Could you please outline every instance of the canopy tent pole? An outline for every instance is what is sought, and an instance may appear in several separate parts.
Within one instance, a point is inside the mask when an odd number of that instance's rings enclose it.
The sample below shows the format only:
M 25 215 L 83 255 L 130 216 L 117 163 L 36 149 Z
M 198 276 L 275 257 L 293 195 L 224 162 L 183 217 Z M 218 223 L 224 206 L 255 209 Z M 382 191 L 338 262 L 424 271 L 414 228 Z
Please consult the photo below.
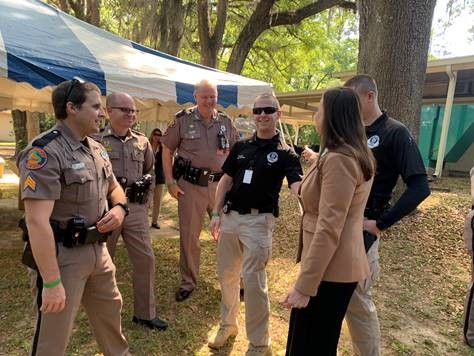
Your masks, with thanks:
M 294 124 L 295 132 L 294 141 L 294 145 L 298 145 L 298 141 L 299 135 L 300 125 L 296 124 L 295 126 Z
M 435 171 L 433 176 L 441 177 L 442 173 L 447 140 L 448 133 L 451 116 L 456 84 L 457 78 L 457 71 L 453 71 L 451 65 L 446 66 L 446 72 L 449 78 L 449 83 L 444 114 L 441 132 Z

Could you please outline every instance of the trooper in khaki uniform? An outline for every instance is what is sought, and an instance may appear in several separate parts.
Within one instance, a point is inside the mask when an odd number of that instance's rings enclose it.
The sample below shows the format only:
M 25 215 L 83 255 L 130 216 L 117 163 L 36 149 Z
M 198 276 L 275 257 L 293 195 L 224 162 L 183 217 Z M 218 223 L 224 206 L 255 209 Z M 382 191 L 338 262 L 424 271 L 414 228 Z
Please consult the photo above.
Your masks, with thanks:
M 210 348 L 221 348 L 229 337 L 237 334 L 237 317 L 239 309 L 239 292 L 240 276 L 242 275 L 245 288 L 244 298 L 246 331 L 249 343 L 246 355 L 264 355 L 271 354 L 269 330 L 269 318 L 270 312 L 266 273 L 265 269 L 271 255 L 272 237 L 275 219 L 278 215 L 278 206 L 279 194 L 285 176 L 293 193 L 297 193 L 303 172 L 297 154 L 283 141 L 275 127 L 281 114 L 278 101 L 273 95 L 264 94 L 257 97 L 254 104 L 253 115 L 256 127 L 256 134 L 251 138 L 235 144 L 222 168 L 224 175 L 218 185 L 214 210 L 212 214 L 211 231 L 218 244 L 217 259 L 219 280 L 221 287 L 221 316 L 220 327 L 216 335 L 209 342 Z
M 17 162 L 20 172 L 21 195 L 25 205 L 25 238 L 29 240 L 24 251 L 31 251 L 34 259 L 29 259 L 28 265 L 38 269 L 32 271 L 32 283 L 36 297 L 37 321 L 31 351 L 31 355 L 64 355 L 79 306 L 83 305 L 100 348 L 105 355 L 129 355 L 128 346 L 121 329 L 121 314 L 122 299 L 115 280 L 115 267 L 104 243 L 108 233 L 121 225 L 127 209 L 124 192 L 115 179 L 105 148 L 86 136 L 99 130 L 99 121 L 103 118 L 99 89 L 93 84 L 74 80 L 61 83 L 53 92 L 52 97 L 55 114 L 58 120 L 56 126 L 34 139 L 19 156 Z M 108 211 L 107 197 L 112 204 Z
M 188 298 L 196 286 L 199 272 L 200 254 L 199 236 L 203 225 L 203 219 L 207 211 L 212 210 L 217 183 L 222 176 L 221 167 L 228 154 L 230 147 L 238 140 L 238 134 L 229 117 L 225 114 L 214 110 L 217 103 L 217 86 L 204 80 L 196 84 L 194 95 L 197 106 L 181 111 L 177 114 L 173 124 L 169 126 L 162 138 L 163 150 L 163 167 L 167 186 L 171 195 L 178 200 L 179 223 L 180 233 L 180 261 L 181 283 L 180 287 L 176 294 L 176 301 L 182 301 Z M 172 173 L 173 157 L 176 150 L 178 155 L 175 164 L 180 172 L 181 176 L 176 182 Z
M 167 328 L 167 323 L 156 317 L 154 290 L 155 274 L 155 259 L 150 237 L 147 208 L 148 204 L 148 195 L 140 201 L 130 196 L 133 184 L 149 173 L 152 177 L 150 184 L 154 185 L 154 156 L 152 148 L 146 136 L 131 129 L 136 119 L 137 112 L 133 98 L 124 93 L 115 93 L 108 96 L 106 106 L 110 122 L 99 135 L 98 139 L 105 147 L 110 158 L 115 176 L 119 182 L 126 191 L 129 202 L 130 214 L 125 218 L 122 226 L 114 231 L 106 244 L 113 259 L 119 235 L 122 235 L 133 269 L 134 311 L 133 322 L 143 325 L 149 328 L 163 330 Z M 154 187 L 150 186 L 149 191 Z

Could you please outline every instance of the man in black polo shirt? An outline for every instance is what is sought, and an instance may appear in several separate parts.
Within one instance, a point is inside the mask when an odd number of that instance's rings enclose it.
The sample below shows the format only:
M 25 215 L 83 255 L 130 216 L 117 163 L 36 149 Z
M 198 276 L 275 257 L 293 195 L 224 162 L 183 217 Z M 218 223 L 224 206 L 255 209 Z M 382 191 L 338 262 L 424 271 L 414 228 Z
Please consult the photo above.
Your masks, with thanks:
M 212 214 L 211 231 L 215 239 L 219 239 L 217 256 L 219 277 L 222 295 L 220 329 L 208 345 L 213 348 L 221 348 L 228 338 L 237 334 L 237 316 L 239 308 L 239 286 L 241 271 L 245 288 L 244 298 L 246 313 L 246 328 L 249 344 L 247 355 L 266 354 L 270 352 L 269 321 L 269 302 L 265 268 L 270 256 L 272 243 L 272 235 L 275 219 L 278 215 L 278 203 L 280 190 L 285 176 L 293 193 L 297 193 L 302 174 L 302 169 L 297 156 L 293 150 L 283 142 L 276 128 L 281 113 L 278 101 L 273 95 L 265 94 L 257 97 L 254 104 L 253 113 L 256 126 L 256 134 L 250 139 L 236 143 L 232 149 L 222 168 L 224 174 L 219 183 L 217 190 L 214 210 Z
M 370 288 L 377 279 L 379 271 L 378 237 L 381 231 L 393 225 L 416 208 L 430 194 L 425 167 L 415 140 L 405 126 L 400 122 L 389 117 L 386 113 L 381 111 L 377 99 L 377 87 L 375 81 L 369 75 L 357 75 L 346 82 L 345 86 L 352 88 L 357 92 L 360 100 L 362 115 L 368 140 L 368 145 L 375 157 L 377 162 L 376 174 L 365 211 L 364 232 L 364 241 L 367 253 L 371 274 L 365 281 L 360 282 L 353 295 L 346 314 L 346 319 L 352 339 L 355 354 L 365 356 L 376 356 L 380 354 L 380 335 L 379 324 L 376 309 L 372 299 Z M 389 203 L 399 175 L 403 180 L 407 188 L 391 208 Z

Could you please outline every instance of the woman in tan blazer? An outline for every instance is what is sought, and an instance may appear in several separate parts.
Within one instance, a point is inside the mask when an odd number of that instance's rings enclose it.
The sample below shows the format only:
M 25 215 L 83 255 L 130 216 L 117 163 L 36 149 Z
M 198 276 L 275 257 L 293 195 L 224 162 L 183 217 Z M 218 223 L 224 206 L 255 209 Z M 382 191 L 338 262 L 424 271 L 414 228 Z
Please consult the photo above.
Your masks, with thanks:
M 351 297 L 358 282 L 370 275 L 363 243 L 363 214 L 372 183 L 374 172 L 374 159 L 367 146 L 367 142 L 360 114 L 360 107 L 357 94 L 351 89 L 342 87 L 328 90 L 324 94 L 315 118 L 315 125 L 321 137 L 323 151 L 304 177 L 300 187 L 300 197 L 304 211 L 301 227 L 298 259 L 301 263 L 299 274 L 293 288 L 292 287 L 282 304 L 292 307 L 286 355 L 336 355 L 342 321 Z

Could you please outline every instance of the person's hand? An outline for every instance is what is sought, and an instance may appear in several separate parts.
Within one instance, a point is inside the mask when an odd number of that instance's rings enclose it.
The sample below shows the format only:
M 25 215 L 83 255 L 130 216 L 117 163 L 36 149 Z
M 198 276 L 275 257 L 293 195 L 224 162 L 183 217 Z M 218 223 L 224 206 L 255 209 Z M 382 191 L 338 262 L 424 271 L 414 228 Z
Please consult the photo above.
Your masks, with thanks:
M 117 205 L 110 209 L 96 224 L 98 232 L 104 233 L 112 231 L 116 229 L 121 226 L 125 216 L 125 211 L 121 206 Z
M 306 144 L 302 153 L 303 159 L 309 163 L 316 161 L 319 156 L 319 153 L 312 151 Z
M 171 196 L 176 199 L 180 198 L 179 197 L 179 194 L 183 195 L 184 193 L 184 191 L 175 183 L 171 183 L 173 184 L 167 184 L 168 191 Z
M 211 234 L 214 240 L 217 242 L 219 238 L 221 222 L 221 217 L 219 216 L 212 216 L 211 220 L 210 225 Z
M 46 314 L 51 313 L 56 313 L 60 312 L 64 309 L 65 305 L 66 297 L 64 288 L 61 282 L 58 285 L 52 288 L 42 288 L 42 303 L 40 309 L 41 312 Z
M 307 307 L 308 304 L 311 296 L 307 296 L 299 292 L 293 287 L 289 290 L 289 291 L 287 295 L 281 302 L 281 304 L 287 308 L 303 308 Z
M 379 235 L 381 231 L 377 228 L 376 224 L 376 220 L 371 220 L 365 219 L 363 223 L 363 230 L 368 232 L 374 235 L 379 236 Z

